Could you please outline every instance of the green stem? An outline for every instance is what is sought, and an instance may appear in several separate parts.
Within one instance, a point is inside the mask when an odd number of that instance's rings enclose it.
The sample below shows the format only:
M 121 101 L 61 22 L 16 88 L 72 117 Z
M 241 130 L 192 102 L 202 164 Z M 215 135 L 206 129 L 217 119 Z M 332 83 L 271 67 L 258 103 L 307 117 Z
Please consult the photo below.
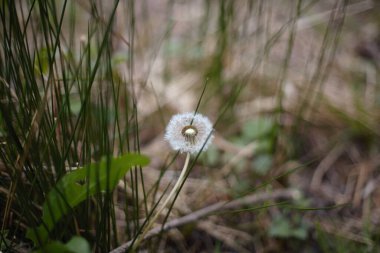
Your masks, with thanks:
M 179 189 L 186 177 L 189 167 L 188 168 L 190 157 L 190 153 L 187 153 L 186 159 L 183 168 L 179 177 L 176 183 L 166 199 L 165 200 L 156 213 L 150 220 L 146 226 L 143 232 L 139 235 L 134 244 L 132 252 L 136 250 L 138 246 L 144 238 L 147 233 L 153 225 L 156 220 L 159 216 L 162 211 L 163 211 L 174 195 L 178 193 Z

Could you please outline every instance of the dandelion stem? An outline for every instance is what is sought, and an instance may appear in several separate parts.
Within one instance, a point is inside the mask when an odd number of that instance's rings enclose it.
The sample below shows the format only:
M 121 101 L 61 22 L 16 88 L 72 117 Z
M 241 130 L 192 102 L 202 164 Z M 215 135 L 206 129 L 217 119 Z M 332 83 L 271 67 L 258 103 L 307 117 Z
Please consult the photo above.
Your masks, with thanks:
M 139 235 L 134 244 L 132 252 L 136 251 L 135 250 L 144 238 L 160 214 L 165 208 L 175 194 L 179 191 L 180 187 L 185 179 L 189 168 L 190 153 L 187 153 L 186 159 L 183 168 L 179 177 L 176 183 L 171 191 L 168 196 L 158 210 L 155 215 L 151 218 L 141 234 Z

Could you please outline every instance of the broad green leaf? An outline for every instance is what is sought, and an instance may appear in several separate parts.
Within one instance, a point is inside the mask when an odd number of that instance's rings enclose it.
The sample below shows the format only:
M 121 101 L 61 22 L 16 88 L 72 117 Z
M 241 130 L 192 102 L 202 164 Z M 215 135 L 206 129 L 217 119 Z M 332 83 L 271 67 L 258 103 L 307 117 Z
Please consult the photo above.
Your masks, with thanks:
M 54 241 L 49 243 L 41 249 L 37 251 L 33 252 L 36 253 L 43 253 L 47 252 L 62 253 L 73 253 L 69 251 L 63 243 L 56 241 Z
M 67 243 L 66 242 L 66 246 L 71 252 L 78 253 L 91 253 L 91 249 L 89 244 L 83 237 L 75 236 Z
M 44 246 L 43 248 L 35 252 L 36 253 L 52 252 L 57 253 L 91 253 L 90 245 L 89 244 L 83 237 L 75 236 L 70 241 L 65 244 L 62 243 L 58 241 L 53 241 Z
M 120 157 L 107 159 L 103 159 L 100 163 L 92 164 L 68 173 L 59 180 L 54 188 L 49 192 L 43 205 L 42 224 L 36 228 L 30 228 L 27 232 L 27 237 L 32 240 L 37 245 L 44 245 L 48 238 L 48 233 L 53 229 L 55 225 L 63 216 L 67 214 L 75 207 L 87 198 L 98 192 L 108 191 L 112 191 L 119 181 L 132 166 L 144 166 L 149 163 L 149 159 L 143 155 L 135 154 L 127 154 Z

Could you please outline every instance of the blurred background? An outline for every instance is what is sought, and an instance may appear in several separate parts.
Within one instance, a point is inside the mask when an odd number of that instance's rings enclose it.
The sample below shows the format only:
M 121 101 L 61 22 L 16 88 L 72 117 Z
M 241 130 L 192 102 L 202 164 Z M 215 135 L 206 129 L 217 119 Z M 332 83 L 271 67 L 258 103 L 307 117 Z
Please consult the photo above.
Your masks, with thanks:
M 25 236 L 26 230 L 39 224 L 44 196 L 70 168 L 97 162 L 104 156 L 116 156 L 128 152 L 137 152 L 150 157 L 150 164 L 142 169 L 134 169 L 119 183 L 109 197 L 99 196 L 71 211 L 64 231 L 52 233 L 51 238 L 63 242 L 75 235 L 83 235 L 94 252 L 107 252 L 133 239 L 154 205 L 167 188 L 178 177 L 185 155 L 174 153 L 163 138 L 166 125 L 173 114 L 198 111 L 214 122 L 215 138 L 212 146 L 198 157 L 192 157 L 193 167 L 167 219 L 167 223 L 188 215 L 190 220 L 146 241 L 140 249 L 144 252 L 378 252 L 380 245 L 380 189 L 380 141 L 380 2 L 365 0 L 266 0 L 196 0 L 90 1 L 4 1 L 0 3 L 3 41 L 0 54 L 1 104 L 0 133 L 2 155 L 0 197 L 2 223 L 1 250 L 32 251 L 33 245 Z M 29 188 L 32 201 L 26 205 L 20 195 Z M 198 210 L 207 210 L 203 216 L 191 216 Z M 28 218 L 20 211 L 25 208 L 33 214 Z M 100 212 L 99 216 L 83 215 L 92 211 Z M 96 217 L 106 220 L 104 227 Z M 207 213 L 208 207 L 219 207 Z

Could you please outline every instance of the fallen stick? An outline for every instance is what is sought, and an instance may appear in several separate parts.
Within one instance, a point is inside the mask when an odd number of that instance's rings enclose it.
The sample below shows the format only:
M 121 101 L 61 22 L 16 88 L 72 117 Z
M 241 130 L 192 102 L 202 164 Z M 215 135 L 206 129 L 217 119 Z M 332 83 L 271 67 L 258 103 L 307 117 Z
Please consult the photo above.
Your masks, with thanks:
M 173 220 L 168 222 L 163 226 L 158 226 L 149 231 L 144 238 L 145 240 L 161 233 L 162 232 L 191 223 L 195 222 L 200 219 L 208 216 L 218 212 L 236 209 L 242 206 L 249 205 L 269 200 L 286 199 L 295 199 L 299 197 L 301 193 L 297 190 L 291 189 L 287 189 L 285 190 L 275 190 L 270 193 L 263 192 L 261 193 L 257 193 L 231 201 L 225 201 L 216 203 L 201 209 L 179 218 Z M 124 252 L 129 249 L 133 240 L 130 240 L 111 251 L 108 253 L 120 253 Z

